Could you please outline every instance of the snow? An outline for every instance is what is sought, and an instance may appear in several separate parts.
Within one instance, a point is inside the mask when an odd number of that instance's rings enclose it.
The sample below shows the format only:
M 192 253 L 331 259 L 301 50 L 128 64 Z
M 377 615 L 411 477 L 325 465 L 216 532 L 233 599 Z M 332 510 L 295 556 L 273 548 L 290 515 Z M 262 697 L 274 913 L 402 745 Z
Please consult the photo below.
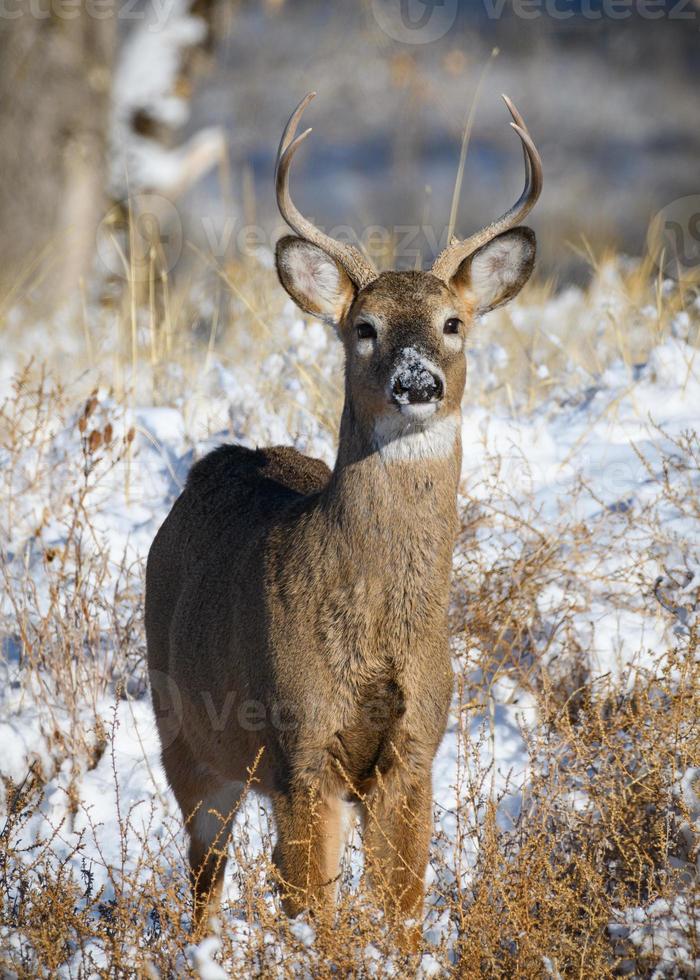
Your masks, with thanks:
M 389 383 L 390 388 L 397 403 L 403 405 L 408 405 L 411 400 L 411 393 L 420 395 L 422 400 L 428 400 L 432 398 L 435 390 L 436 376 L 429 370 L 430 365 L 425 356 L 414 347 L 406 347 L 402 351 Z
M 181 79 L 185 53 L 205 41 L 208 27 L 203 19 L 191 13 L 189 0 L 164 0 L 124 18 L 127 29 L 116 64 L 112 89 L 110 181 L 114 199 L 129 197 L 132 208 L 154 214 L 161 225 L 168 224 L 176 229 L 170 234 L 180 234 L 180 218 L 172 202 L 224 158 L 226 150 L 225 136 L 220 127 L 202 128 L 180 146 L 172 147 L 139 132 L 133 121 L 141 115 L 156 126 L 176 132 L 183 128 L 190 116 L 189 97 L 178 84 Z M 108 243 L 102 242 L 101 249 L 109 265 L 116 262 Z
M 226 980 L 228 973 L 213 959 L 214 955 L 220 951 L 221 941 L 215 937 L 208 937 L 201 941 L 199 945 L 191 947 L 191 962 L 197 976 L 204 980 Z
M 537 598 L 543 623 L 566 597 L 593 676 L 614 675 L 623 686 L 632 683 L 635 671 L 657 666 L 658 651 L 673 647 L 675 631 L 694 622 L 700 572 L 700 546 L 686 515 L 660 495 L 664 456 L 696 425 L 700 400 L 700 360 L 678 334 L 688 329 L 687 318 L 635 371 L 621 358 L 607 365 L 593 384 L 569 394 L 553 386 L 547 399 L 531 411 L 470 405 L 469 383 L 463 411 L 462 506 L 499 504 L 486 531 L 480 527 L 473 545 L 493 564 L 513 544 L 511 518 L 525 521 L 545 537 L 551 528 L 587 524 L 598 540 L 588 568 L 585 555 L 570 583 L 550 584 Z M 96 467 L 91 498 L 92 534 L 105 552 L 104 591 L 111 596 L 127 563 L 140 569 L 154 534 L 179 491 L 193 460 L 225 436 L 254 444 L 288 442 L 332 462 L 333 436 L 305 406 L 296 373 L 313 365 L 338 371 L 340 354 L 322 326 L 304 324 L 289 306 L 281 317 L 286 346 L 268 356 L 256 381 L 242 364 L 225 366 L 214 357 L 198 391 L 179 406 L 122 408 L 101 391 L 88 428 L 113 424 L 115 445 L 135 431 L 129 451 L 111 465 L 107 455 Z M 32 760 L 38 760 L 47 778 L 44 801 L 25 831 L 37 840 L 56 832 L 55 851 L 65 855 L 77 877 L 86 860 L 110 899 L 109 868 L 124 862 L 120 830 L 126 831 L 126 863 L 134 868 L 144 839 L 163 841 L 172 860 L 182 862 L 178 812 L 164 778 L 151 703 L 142 687 L 118 690 L 117 677 L 83 713 L 88 728 L 92 709 L 104 724 L 108 745 L 93 766 L 53 758 L 52 731 L 76 725 L 80 717 L 25 683 L 9 598 L 2 596 L 4 659 L 0 661 L 1 774 L 20 784 Z M 61 493 L 79 471 L 81 406 L 64 422 L 49 420 L 41 447 L 27 447 L 4 481 L 15 503 L 12 520 L 2 519 L 9 577 L 20 583 L 29 566 L 40 609 L 50 603 L 41 551 L 64 544 L 67 531 Z M 469 717 L 470 740 L 489 775 L 500 821 L 512 821 L 517 814 L 531 764 L 525 736 L 537 713 L 533 699 L 510 675 L 499 676 L 484 695 L 484 677 L 475 668 L 465 676 L 476 695 Z M 469 762 L 459 757 L 458 733 L 463 711 L 456 693 L 452 716 L 434 764 L 436 830 L 451 840 L 456 833 L 454 812 Z M 638 946 L 670 944 L 675 921 L 692 914 L 680 901 L 677 908 L 660 902 L 652 909 L 625 911 L 627 935 Z M 616 583 L 622 538 L 627 560 L 636 562 L 648 581 L 661 577 L 678 614 L 629 594 L 624 608 L 610 600 L 629 587 Z M 189 949 L 189 965 L 200 977 L 215 980 L 228 974 L 217 960 L 221 942 L 212 936 Z M 262 849 L 267 827 L 256 799 L 250 795 L 236 825 L 245 825 L 251 852 Z M 698 815 L 698 769 L 679 774 L 678 789 L 695 819 Z M 297 408 L 286 417 L 266 404 L 269 378 L 289 393 Z M 554 339 L 562 307 L 575 303 L 576 290 L 552 299 L 543 331 Z M 403 385 L 426 369 L 418 353 L 407 349 L 399 377 Z M 427 935 L 437 943 L 449 925 L 436 906 L 426 924 Z M 505 350 L 496 343 L 474 355 L 497 368 L 508 360 Z M 653 511 L 662 535 L 654 540 L 632 517 Z M 476 663 L 479 657 L 456 637 L 454 653 L 461 663 Z M 224 901 L 235 907 L 240 886 L 229 872 Z M 313 943 L 313 931 L 303 920 L 292 927 L 299 942 Z M 10 352 L 0 355 L 0 377 L 7 377 L 14 366 Z M 438 962 L 425 955 L 421 969 L 426 977 L 438 973 Z M 681 948 L 679 965 L 688 970 L 700 968 Z M 513 317 L 525 321 L 538 312 L 516 306 Z M 235 920 L 243 945 L 250 924 Z M 69 856 L 78 835 L 85 841 L 79 855 Z M 48 516 L 44 518 L 46 492 L 52 493 Z M 466 843 L 465 867 L 475 860 Z M 603 290 L 599 305 L 615 303 Z M 536 374 L 546 379 L 549 370 L 542 364 Z M 683 565 L 684 576 L 669 576 Z

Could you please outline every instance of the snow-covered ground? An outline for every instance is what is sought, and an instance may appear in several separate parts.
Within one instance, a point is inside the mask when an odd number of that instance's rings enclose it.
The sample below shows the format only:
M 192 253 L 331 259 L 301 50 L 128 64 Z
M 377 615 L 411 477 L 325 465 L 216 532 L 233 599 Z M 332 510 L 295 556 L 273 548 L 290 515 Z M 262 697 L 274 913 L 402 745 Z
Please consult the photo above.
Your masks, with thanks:
M 147 893 L 156 874 L 184 894 L 184 834 L 163 774 L 145 675 L 141 614 L 143 563 L 152 538 L 177 494 L 192 461 L 217 442 L 235 439 L 251 445 L 285 441 L 333 463 L 334 431 L 299 379 L 310 372 L 340 378 L 341 360 L 337 344 L 322 327 L 305 323 L 287 306 L 269 354 L 252 366 L 243 356 L 224 362 L 212 353 L 194 391 L 183 379 L 181 396 L 160 408 L 114 398 L 103 378 L 90 404 L 45 382 L 41 398 L 27 378 L 2 418 L 2 659 L 0 663 L 0 770 L 5 788 L 0 830 L 16 850 L 5 873 L 0 938 L 2 972 L 32 970 L 32 944 L 22 923 L 21 865 L 41 876 L 38 854 L 50 854 L 96 923 L 94 935 L 56 958 L 57 975 L 93 975 L 110 965 L 110 944 L 97 926 L 139 881 Z M 458 682 L 452 718 L 434 766 L 435 846 L 429 874 L 428 910 L 421 970 L 428 975 L 454 967 L 459 930 L 453 907 L 442 898 L 468 886 L 478 855 L 478 833 L 464 831 L 465 812 L 478 823 L 492 800 L 503 829 L 516 825 L 538 763 L 531 736 L 542 723 L 542 676 L 574 698 L 578 684 L 630 692 L 639 677 L 681 675 L 700 600 L 699 454 L 700 360 L 694 339 L 700 309 L 678 313 L 642 362 L 607 352 L 598 372 L 582 372 L 578 385 L 552 374 L 552 351 L 530 365 L 540 393 L 530 406 L 521 386 L 498 398 L 511 354 L 491 328 L 487 342 L 475 343 L 463 413 L 464 462 L 460 507 L 466 529 L 455 554 L 454 649 Z M 630 949 L 659 951 L 656 975 L 688 976 L 700 970 L 698 948 L 689 944 L 697 863 L 698 759 L 687 757 L 675 775 L 686 843 L 682 864 L 687 890 L 651 903 L 629 901 L 609 927 Z M 266 928 L 251 912 L 246 878 L 268 848 L 272 829 L 264 803 L 251 792 L 237 820 L 224 897 L 224 934 L 193 946 L 185 942 L 173 968 L 211 978 L 244 971 L 253 934 Z M 512 315 L 521 332 L 540 330 L 557 350 L 568 342 L 562 323 L 615 310 L 615 288 L 596 301 L 575 291 L 539 304 L 516 306 Z M 474 619 L 473 606 L 486 588 L 495 610 L 502 596 L 516 611 L 496 636 Z M 166 916 L 134 901 L 133 946 L 158 943 Z M 268 938 L 266 968 L 283 973 L 284 941 Z M 288 940 L 313 949 L 313 926 L 299 921 Z M 634 329 L 655 332 L 658 310 L 637 309 Z M 360 879 L 360 860 L 355 846 L 348 851 L 346 879 L 352 889 Z M 15 791 L 36 778 L 42 786 L 30 807 Z M 9 349 L 0 378 L 19 370 L 22 357 Z M 391 966 L 379 951 L 368 951 L 379 975 Z M 477 774 L 481 774 L 477 812 L 470 804 Z M 543 974 L 562 975 L 543 953 Z M 263 901 L 273 910 L 276 899 L 262 883 Z

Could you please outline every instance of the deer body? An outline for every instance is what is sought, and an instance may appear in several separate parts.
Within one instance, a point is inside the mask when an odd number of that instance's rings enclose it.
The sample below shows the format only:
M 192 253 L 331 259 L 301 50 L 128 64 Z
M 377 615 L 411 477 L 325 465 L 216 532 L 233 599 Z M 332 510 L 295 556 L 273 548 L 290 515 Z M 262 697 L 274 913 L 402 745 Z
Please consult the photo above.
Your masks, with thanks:
M 465 381 L 464 326 L 476 312 L 511 296 L 530 274 L 534 250 L 530 232 L 518 228 L 461 260 L 449 278 L 428 273 L 373 273 L 359 253 L 345 250 L 317 232 L 293 209 L 286 186 L 288 163 L 302 138 L 293 139 L 303 104 L 291 119 L 280 149 L 278 188 L 282 212 L 300 236 L 281 239 L 277 253 L 279 279 L 301 308 L 335 324 L 346 351 L 345 401 L 334 470 L 285 446 L 253 451 L 239 446 L 223 446 L 193 466 L 187 485 L 154 541 L 147 565 L 146 611 L 149 665 L 166 772 L 190 830 L 190 858 L 197 920 L 215 905 L 225 865 L 226 839 L 238 797 L 253 768 L 256 788 L 272 799 L 278 840 L 274 855 L 288 913 L 332 904 L 344 834 L 343 815 L 347 802 L 360 809 L 366 860 L 380 899 L 391 916 L 418 917 L 431 830 L 431 766 L 446 724 L 452 688 L 447 619 L 452 550 L 457 528 L 456 499 L 461 461 L 460 407 Z

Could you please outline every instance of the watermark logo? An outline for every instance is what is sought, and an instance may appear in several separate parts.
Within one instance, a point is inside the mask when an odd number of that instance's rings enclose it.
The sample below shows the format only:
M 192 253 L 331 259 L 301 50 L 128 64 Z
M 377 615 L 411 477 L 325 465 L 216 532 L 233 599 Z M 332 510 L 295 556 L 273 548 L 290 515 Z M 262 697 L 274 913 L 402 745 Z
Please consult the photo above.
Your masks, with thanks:
M 108 0 L 0 0 L 0 21 L 7 20 L 13 21 L 26 17 L 40 21 L 65 22 L 74 21 L 80 18 L 99 21 L 116 19 L 123 22 L 138 22 L 145 25 L 149 31 L 161 31 L 178 14 L 177 9 L 171 0 Z
M 507 14 L 523 20 L 533 20 L 544 18 L 563 21 L 577 18 L 587 21 L 611 20 L 618 21 L 634 18 L 652 21 L 661 19 L 676 20 L 694 20 L 697 12 L 693 9 L 693 0 L 483 0 L 484 9 L 488 19 L 497 20 Z
M 420 44 L 429 43 L 440 39 L 450 30 L 455 21 L 458 8 L 458 0 L 372 0 L 371 7 L 373 15 L 380 29 L 393 40 L 406 44 Z
M 147 282 L 172 270 L 180 257 L 183 245 L 183 230 L 179 212 L 173 203 L 161 195 L 150 193 L 140 193 L 114 205 L 101 221 L 97 229 L 96 244 L 98 257 L 109 273 L 115 277 L 138 282 Z
M 676 199 L 658 212 L 650 223 L 647 241 L 649 252 L 655 258 L 657 266 L 666 277 L 680 281 L 700 281 L 700 193 Z

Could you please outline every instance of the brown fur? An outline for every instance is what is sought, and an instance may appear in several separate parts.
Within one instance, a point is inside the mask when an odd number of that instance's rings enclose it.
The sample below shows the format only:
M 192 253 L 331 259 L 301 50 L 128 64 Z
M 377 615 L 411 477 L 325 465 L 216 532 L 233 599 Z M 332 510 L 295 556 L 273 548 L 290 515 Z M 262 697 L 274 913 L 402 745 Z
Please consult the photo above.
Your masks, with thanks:
M 256 758 L 255 787 L 272 799 L 278 839 L 273 858 L 282 879 L 285 908 L 293 915 L 305 907 L 331 908 L 344 833 L 341 814 L 348 803 L 360 809 L 367 864 L 386 912 L 400 920 L 419 917 L 431 829 L 431 767 L 446 724 L 453 682 L 448 644 L 447 611 L 461 454 L 458 419 L 466 372 L 463 344 L 474 304 L 471 297 L 427 273 L 385 273 L 361 291 L 350 290 L 337 326 L 346 351 L 345 403 L 334 470 L 285 446 L 256 451 L 225 445 L 198 462 L 151 548 L 147 569 L 146 614 L 149 663 L 166 773 L 190 828 L 190 854 L 197 920 L 219 899 L 231 813 Z M 404 349 L 420 350 L 444 377 L 444 395 L 430 424 L 408 421 L 386 393 L 392 370 Z M 454 435 L 446 450 L 416 458 L 390 457 L 377 447 L 377 424 L 400 424 L 397 439 L 447 420 Z M 369 355 L 358 341 L 357 323 L 371 316 L 380 328 Z M 444 336 L 445 317 L 461 319 L 459 337 Z

